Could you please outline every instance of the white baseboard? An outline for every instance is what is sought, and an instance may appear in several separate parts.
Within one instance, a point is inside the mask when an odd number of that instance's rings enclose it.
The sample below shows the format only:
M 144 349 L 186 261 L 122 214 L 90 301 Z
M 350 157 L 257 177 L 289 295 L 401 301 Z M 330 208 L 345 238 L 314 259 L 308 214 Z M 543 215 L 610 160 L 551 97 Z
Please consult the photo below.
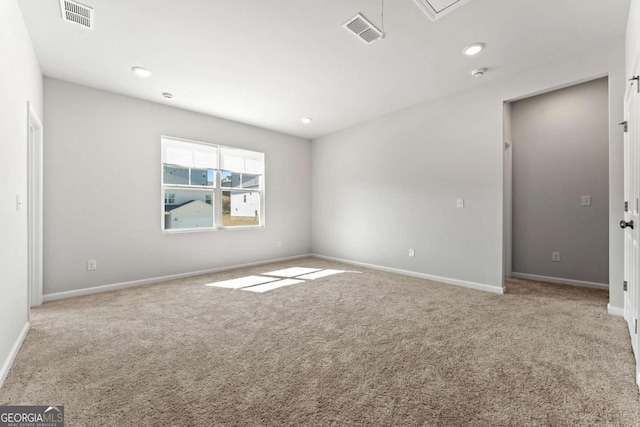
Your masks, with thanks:
M 346 264 L 354 265 L 387 272 L 434 281 L 446 284 L 454 285 L 498 294 L 504 294 L 506 290 L 502 287 L 498 287 L 485 284 L 449 278 L 437 276 L 416 272 L 389 267 L 338 258 L 317 254 L 311 254 L 311 256 L 332 261 L 340 262 Z
M 607 307 L 607 311 L 609 315 L 624 317 L 624 308 L 620 307 L 616 307 L 611 305 L 612 304 L 608 304 Z
M 531 274 L 512 272 L 511 277 L 529 280 L 545 282 L 550 283 L 567 285 L 581 287 L 608 290 L 610 286 L 607 284 L 569 279 L 551 277 Z
M 179 279 L 213 273 L 268 264 L 299 259 L 312 256 L 311 254 L 304 254 L 289 257 L 274 259 L 222 267 L 211 269 L 176 274 L 151 278 L 111 284 L 75 290 L 48 294 L 43 296 L 44 302 L 57 300 L 93 294 L 129 288 L 133 287 Z
M 15 342 L 4 363 L 0 369 L 0 388 L 1 388 L 18 354 L 23 342 L 27 335 L 31 324 L 27 322 L 20 333 Z

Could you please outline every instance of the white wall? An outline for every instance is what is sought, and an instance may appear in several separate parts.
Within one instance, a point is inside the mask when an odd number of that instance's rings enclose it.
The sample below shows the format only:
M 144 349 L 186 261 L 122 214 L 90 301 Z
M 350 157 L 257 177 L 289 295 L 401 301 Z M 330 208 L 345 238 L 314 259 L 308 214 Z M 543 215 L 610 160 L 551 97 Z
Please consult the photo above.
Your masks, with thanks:
M 313 141 L 312 146 L 312 231 L 313 253 L 491 286 L 497 290 L 503 285 L 503 101 L 513 99 L 605 75 L 610 74 L 610 166 L 613 176 L 611 194 L 610 244 L 612 260 L 622 259 L 622 236 L 615 227 L 622 207 L 622 132 L 616 124 L 622 116 L 622 97 L 624 89 L 623 43 L 622 38 L 612 45 L 595 47 L 588 52 L 565 56 L 525 70 L 516 76 L 496 83 L 488 82 L 477 89 L 413 107 Z M 622 303 L 622 288 L 611 287 L 611 302 L 619 308 Z M 622 279 L 622 264 L 616 261 L 611 267 L 610 280 Z M 456 209 L 456 198 L 465 198 L 465 209 Z M 409 247 L 416 250 L 416 258 L 407 257 Z
M 26 30 L 20 10 L 15 0 L 0 0 L 0 57 L 2 61 L 0 68 L 0 151 L 2 158 L 2 177 L 0 181 L 0 224 L 2 224 L 2 242 L 0 249 L 0 385 L 7 368 L 12 349 L 27 324 L 28 309 L 27 288 L 27 102 L 31 102 L 35 112 L 42 118 L 42 78 L 29 35 Z M 16 210 L 16 196 L 20 196 L 23 202 L 20 212 Z
M 606 77 L 510 103 L 513 141 L 513 272 L 603 284 L 609 283 L 608 219 L 609 215 L 608 150 L 608 82 Z M 591 196 L 591 206 L 582 206 L 580 198 L 585 195 Z M 552 262 L 552 252 L 561 252 L 560 262 Z
M 303 139 L 187 111 L 52 79 L 44 78 L 45 115 L 44 266 L 45 295 L 105 285 L 236 265 L 304 254 L 310 252 L 310 141 Z M 161 233 L 160 135 L 166 135 L 265 152 L 266 229 L 232 230 L 171 234 Z M 85 265 L 90 258 L 97 261 L 98 270 L 89 272 Z
M 625 62 L 626 76 L 631 79 L 635 63 L 634 63 L 640 52 L 640 0 L 631 0 L 626 33 L 626 49 Z

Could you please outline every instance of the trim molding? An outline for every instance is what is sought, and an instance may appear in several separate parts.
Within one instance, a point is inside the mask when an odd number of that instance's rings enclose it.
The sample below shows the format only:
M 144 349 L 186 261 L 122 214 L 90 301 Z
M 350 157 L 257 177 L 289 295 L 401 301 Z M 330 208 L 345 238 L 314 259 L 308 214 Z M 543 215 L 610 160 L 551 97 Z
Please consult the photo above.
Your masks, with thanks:
M 313 256 L 310 254 L 303 254 L 294 256 L 267 260 L 216 268 L 176 274 L 111 284 L 98 286 L 69 291 L 47 294 L 43 297 L 44 302 L 57 300 L 105 292 L 162 282 L 213 273 L 274 263 L 299 259 Z
M 607 311 L 609 315 L 624 317 L 624 308 L 613 306 L 609 303 L 607 306 Z
M 609 285 L 600 283 L 576 280 L 570 279 L 551 277 L 543 276 L 539 275 L 522 273 L 512 272 L 511 275 L 512 277 L 516 278 L 559 284 L 581 287 L 606 290 L 609 290 Z
M 4 363 L 0 369 L 0 386 L 1 388 L 18 354 L 23 342 L 27 335 L 31 324 L 27 322 L 20 333 L 15 342 L 9 353 L 7 358 Z
M 477 290 L 499 294 L 504 294 L 506 290 L 504 287 L 498 287 L 480 283 L 472 282 L 456 279 L 443 277 L 405 270 L 395 268 L 360 262 L 312 253 L 311 256 L 322 259 L 339 262 L 346 264 L 354 265 L 387 272 L 434 281 L 438 282 Z

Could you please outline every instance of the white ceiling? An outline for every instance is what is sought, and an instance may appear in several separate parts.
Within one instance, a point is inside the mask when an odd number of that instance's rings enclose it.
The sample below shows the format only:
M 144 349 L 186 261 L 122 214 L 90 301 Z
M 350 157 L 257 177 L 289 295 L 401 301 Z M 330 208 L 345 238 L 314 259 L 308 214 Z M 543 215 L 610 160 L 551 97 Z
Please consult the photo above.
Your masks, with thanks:
M 81 0 L 95 10 L 95 30 L 87 30 L 61 20 L 59 0 L 19 0 L 44 75 L 313 139 L 403 108 L 505 77 L 549 58 L 602 45 L 624 34 L 630 0 L 474 0 L 433 23 L 413 0 L 386 0 L 384 9 L 386 38 L 366 46 L 341 26 L 358 12 L 381 28 L 381 0 Z M 463 57 L 462 47 L 478 40 L 488 46 L 478 57 Z M 152 70 L 152 77 L 142 80 L 129 70 L 136 64 Z M 490 68 L 484 78 L 473 79 L 469 72 L 478 67 Z M 165 101 L 160 94 L 165 91 L 175 94 L 173 101 Z M 312 125 L 301 124 L 301 117 L 313 117 Z

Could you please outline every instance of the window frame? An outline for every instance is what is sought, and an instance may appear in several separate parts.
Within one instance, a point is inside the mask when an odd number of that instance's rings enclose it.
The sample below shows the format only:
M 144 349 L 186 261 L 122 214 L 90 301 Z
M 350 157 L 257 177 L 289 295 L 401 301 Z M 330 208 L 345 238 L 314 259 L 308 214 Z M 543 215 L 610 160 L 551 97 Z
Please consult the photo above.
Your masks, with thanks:
M 266 227 L 266 209 L 265 205 L 266 193 L 265 177 L 266 173 L 266 153 L 248 149 L 200 141 L 161 135 L 160 154 L 160 192 L 161 216 L 160 227 L 163 234 L 206 232 L 224 230 L 243 230 L 262 229 Z M 237 187 L 222 187 L 222 155 L 223 149 L 244 151 L 258 154 L 262 156 L 262 174 L 251 173 L 246 175 L 257 175 L 259 183 L 258 187 L 250 190 L 260 194 L 260 201 L 259 224 L 227 226 L 223 226 L 223 215 L 222 196 L 224 191 L 231 191 Z M 183 190 L 205 193 L 205 201 L 207 196 L 211 194 L 211 205 L 213 212 L 213 227 L 179 228 L 165 228 L 166 206 L 165 197 L 166 191 L 174 191 L 178 192 Z M 213 185 L 192 185 L 191 169 L 213 169 L 211 168 L 195 168 L 164 163 L 166 146 L 164 141 L 174 141 L 191 144 L 203 145 L 215 148 L 217 161 L 214 173 Z M 164 170 L 165 166 L 185 168 L 189 169 L 189 185 L 179 184 L 164 184 Z M 249 191 L 249 189 L 236 188 L 241 191 Z

